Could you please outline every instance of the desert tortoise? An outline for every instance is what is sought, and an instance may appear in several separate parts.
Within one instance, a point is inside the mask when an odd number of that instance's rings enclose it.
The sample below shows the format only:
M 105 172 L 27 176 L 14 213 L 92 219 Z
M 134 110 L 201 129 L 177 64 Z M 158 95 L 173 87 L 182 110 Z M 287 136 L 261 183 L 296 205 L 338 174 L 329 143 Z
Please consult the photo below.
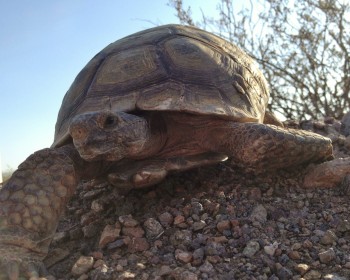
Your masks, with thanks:
M 49 245 L 58 223 L 59 217 L 80 180 L 104 175 L 114 184 L 130 188 L 146 186 L 160 182 L 170 170 L 183 170 L 206 164 L 212 164 L 225 160 L 228 156 L 239 165 L 248 169 L 267 170 L 289 167 L 310 162 L 323 161 L 332 158 L 332 145 L 329 139 L 313 133 L 287 129 L 263 123 L 269 95 L 267 83 L 253 60 L 236 46 L 212 34 L 196 28 L 177 25 L 166 25 L 143 31 L 124 38 L 108 46 L 95 56 L 79 74 L 65 96 L 58 117 L 54 142 L 51 148 L 36 152 L 23 162 L 0 192 L 0 257 L 10 279 L 17 279 L 19 274 L 38 275 L 41 262 L 47 253 Z

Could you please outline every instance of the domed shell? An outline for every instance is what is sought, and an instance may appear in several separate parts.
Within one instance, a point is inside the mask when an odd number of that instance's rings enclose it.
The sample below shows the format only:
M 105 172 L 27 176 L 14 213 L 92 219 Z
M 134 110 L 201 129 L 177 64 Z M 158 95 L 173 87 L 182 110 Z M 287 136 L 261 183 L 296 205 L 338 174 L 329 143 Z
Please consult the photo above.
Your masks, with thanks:
M 236 46 L 223 39 L 205 31 L 193 27 L 177 25 L 166 25 L 139 32 L 112 43 L 95 56 L 80 72 L 64 97 L 58 116 L 53 147 L 61 146 L 70 138 L 68 130 L 71 119 L 76 115 L 89 112 L 105 110 L 129 112 L 137 110 L 158 111 L 178 111 L 199 114 L 213 115 L 239 122 L 262 122 L 269 95 L 267 83 L 253 59 Z

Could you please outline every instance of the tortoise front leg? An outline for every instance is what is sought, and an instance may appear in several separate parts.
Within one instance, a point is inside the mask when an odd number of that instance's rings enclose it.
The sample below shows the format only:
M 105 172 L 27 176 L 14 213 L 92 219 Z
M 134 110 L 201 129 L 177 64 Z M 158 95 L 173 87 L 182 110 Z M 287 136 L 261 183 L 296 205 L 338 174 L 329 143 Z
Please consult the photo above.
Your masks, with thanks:
M 333 153 L 331 140 L 318 134 L 307 131 L 285 128 L 267 124 L 251 123 L 242 123 L 229 122 L 214 128 L 205 142 L 206 148 L 219 152 L 225 153 L 230 157 L 239 165 L 249 170 L 260 171 L 271 170 L 291 167 L 312 162 L 320 162 L 333 159 Z
M 55 149 L 46 149 L 36 152 L 23 162 L 0 191 L 0 266 L 0 279 L 17 279 L 21 277 L 38 277 L 43 259 L 47 254 L 49 245 L 56 230 L 60 216 L 66 204 L 73 194 L 86 166 L 92 172 L 91 165 L 82 160 L 72 145 Z

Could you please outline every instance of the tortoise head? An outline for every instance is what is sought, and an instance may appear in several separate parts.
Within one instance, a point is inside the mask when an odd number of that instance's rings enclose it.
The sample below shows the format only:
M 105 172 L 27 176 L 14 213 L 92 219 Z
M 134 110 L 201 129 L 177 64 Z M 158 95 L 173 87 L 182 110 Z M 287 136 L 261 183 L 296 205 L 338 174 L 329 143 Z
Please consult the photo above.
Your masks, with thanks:
M 100 111 L 102 112 L 91 112 L 78 115 L 73 118 L 69 128 L 69 132 L 72 138 L 74 144 L 82 158 L 89 161 L 96 160 L 100 160 L 115 161 L 127 157 L 133 157 L 138 155 L 143 149 L 149 137 L 149 126 L 146 119 L 135 115 L 121 112 Z

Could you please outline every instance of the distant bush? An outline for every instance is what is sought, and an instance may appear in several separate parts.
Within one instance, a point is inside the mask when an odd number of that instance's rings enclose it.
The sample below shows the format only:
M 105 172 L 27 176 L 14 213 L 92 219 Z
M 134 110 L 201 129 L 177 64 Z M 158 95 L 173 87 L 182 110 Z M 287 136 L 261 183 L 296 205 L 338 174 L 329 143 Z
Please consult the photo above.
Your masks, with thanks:
M 186 6 L 182 0 L 169 0 L 169 4 L 176 10 L 178 18 L 182 24 L 195 25 L 213 32 L 237 44 L 249 53 L 260 65 L 270 85 L 271 95 L 269 109 L 280 113 L 289 119 L 321 118 L 325 116 L 333 116 L 341 119 L 350 106 L 350 2 L 341 0 L 305 0 L 301 1 L 285 0 L 275 0 L 245 1 L 250 4 L 238 11 L 233 0 L 217 0 L 217 13 L 212 16 L 212 11 L 201 9 L 201 17 L 195 18 L 192 14 L 191 6 Z
M 2 174 L 3 182 L 4 182 L 9 179 L 12 175 L 14 171 L 12 168 L 8 167 L 7 169 L 2 172 Z

